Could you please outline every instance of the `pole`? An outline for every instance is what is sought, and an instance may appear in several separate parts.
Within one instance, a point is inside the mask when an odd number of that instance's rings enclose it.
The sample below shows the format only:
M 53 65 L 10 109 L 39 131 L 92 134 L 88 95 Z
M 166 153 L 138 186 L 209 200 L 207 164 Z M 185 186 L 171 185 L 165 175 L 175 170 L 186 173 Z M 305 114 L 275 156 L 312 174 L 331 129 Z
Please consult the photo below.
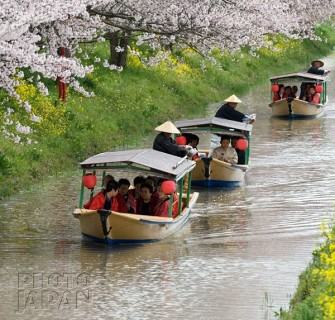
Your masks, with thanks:
M 81 182 L 81 188 L 80 193 L 79 204 L 79 208 L 82 208 L 83 207 L 84 193 L 84 185 L 82 180 Z M 86 171 L 87 170 L 83 170 L 82 178 L 85 175 Z
M 186 206 L 189 207 L 190 196 L 192 179 L 192 173 L 191 170 L 188 174 L 188 182 L 187 195 Z
M 178 215 L 180 214 L 182 210 L 182 206 L 183 192 L 184 177 L 182 177 L 179 182 L 179 196 L 178 211 Z

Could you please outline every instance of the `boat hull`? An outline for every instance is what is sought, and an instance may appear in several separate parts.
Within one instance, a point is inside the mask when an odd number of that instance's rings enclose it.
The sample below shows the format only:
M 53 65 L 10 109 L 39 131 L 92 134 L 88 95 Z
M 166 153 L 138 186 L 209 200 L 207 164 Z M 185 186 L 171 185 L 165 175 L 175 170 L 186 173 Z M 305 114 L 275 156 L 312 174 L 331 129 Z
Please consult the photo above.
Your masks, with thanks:
M 190 198 L 189 207 L 185 208 L 180 215 L 174 219 L 161 217 L 123 213 L 113 212 L 107 217 L 107 227 L 109 231 L 106 237 L 104 235 L 99 213 L 93 210 L 86 210 L 76 209 L 74 215 L 79 219 L 80 223 L 81 232 L 85 237 L 93 240 L 110 244 L 135 243 L 142 243 L 158 241 L 170 236 L 183 227 L 188 220 L 191 211 L 199 195 L 197 192 L 193 192 Z
M 198 161 L 195 168 L 192 172 L 192 185 L 194 186 L 210 188 L 232 188 L 240 186 L 244 183 L 245 173 L 247 169 L 247 165 L 232 165 L 226 162 L 221 161 L 216 159 L 208 160 L 210 159 L 203 159 Z
M 320 104 L 316 105 L 308 102 L 297 99 L 295 99 L 289 102 L 285 99 L 271 103 L 269 106 L 272 110 L 272 116 L 292 119 L 299 118 L 312 118 L 319 117 L 323 112 L 325 106 Z

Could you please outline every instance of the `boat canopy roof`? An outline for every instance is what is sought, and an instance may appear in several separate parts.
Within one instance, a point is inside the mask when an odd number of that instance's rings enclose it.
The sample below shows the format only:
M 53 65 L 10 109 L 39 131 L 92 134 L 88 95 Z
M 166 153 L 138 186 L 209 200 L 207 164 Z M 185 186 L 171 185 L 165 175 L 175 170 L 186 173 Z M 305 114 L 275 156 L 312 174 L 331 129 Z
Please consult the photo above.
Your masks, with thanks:
M 176 127 L 180 129 L 182 132 L 191 131 L 211 131 L 220 134 L 236 135 L 241 136 L 241 133 L 234 132 L 234 130 L 246 131 L 250 132 L 252 129 L 252 125 L 243 122 L 239 122 L 221 118 L 215 117 L 210 118 L 203 118 L 197 119 L 176 121 L 175 123 Z
M 272 82 L 278 82 L 282 81 L 284 82 L 290 80 L 290 81 L 307 82 L 321 82 L 328 81 L 328 80 L 327 76 L 318 75 L 310 73 L 305 72 L 301 72 L 299 73 L 295 73 L 277 76 L 270 78 L 271 83 Z
M 84 169 L 114 169 L 125 170 L 134 169 L 140 171 L 149 171 L 178 180 L 193 169 L 195 165 L 195 162 L 190 160 L 165 153 L 151 149 L 136 149 L 130 150 L 101 153 L 93 156 L 80 163 L 81 167 Z

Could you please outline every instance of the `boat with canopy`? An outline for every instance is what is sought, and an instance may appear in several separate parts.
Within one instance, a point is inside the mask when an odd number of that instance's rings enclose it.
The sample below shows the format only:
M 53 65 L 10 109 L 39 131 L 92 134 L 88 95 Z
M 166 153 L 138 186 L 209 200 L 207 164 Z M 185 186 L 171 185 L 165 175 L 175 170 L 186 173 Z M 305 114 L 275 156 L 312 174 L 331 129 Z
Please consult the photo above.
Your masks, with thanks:
M 234 145 L 239 157 L 238 164 L 232 164 L 228 162 L 212 158 L 211 154 L 210 145 L 205 149 L 199 149 L 199 153 L 202 157 L 196 161 L 196 166 L 192 173 L 192 185 L 201 187 L 214 188 L 228 188 L 240 186 L 244 181 L 245 174 L 248 168 L 250 152 L 250 138 L 253 125 L 247 123 L 234 121 L 216 117 L 211 118 L 205 118 L 189 120 L 175 121 L 176 125 L 183 135 L 204 133 L 209 134 L 213 134 L 218 137 L 227 136 L 234 140 Z
M 199 194 L 196 192 L 191 193 L 191 183 L 185 184 L 184 180 L 191 181 L 191 173 L 195 166 L 195 162 L 187 159 L 187 157 L 182 158 L 154 150 L 150 149 L 140 149 L 136 150 L 132 150 L 101 153 L 93 156 L 80 163 L 81 169 L 83 170 L 79 204 L 79 207 L 75 209 L 73 213 L 74 217 L 79 219 L 81 231 L 84 236 L 94 240 L 106 242 L 110 244 L 123 243 L 139 243 L 157 241 L 165 238 L 173 234 L 184 226 L 188 219 L 192 208 L 196 202 Z M 176 197 L 170 196 L 169 205 L 169 216 L 165 217 L 131 213 L 118 212 L 107 210 L 91 210 L 83 208 L 85 200 L 92 198 L 97 188 L 97 180 L 103 185 L 103 181 L 106 173 L 145 174 L 165 179 L 175 185 L 176 189 L 175 194 L 178 200 L 178 213 L 174 218 L 172 215 L 172 209 Z M 186 193 L 182 191 L 186 189 Z
M 273 116 L 291 119 L 298 118 L 311 118 L 321 116 L 324 110 L 328 100 L 327 93 L 327 84 L 328 80 L 327 76 L 318 75 L 304 72 L 306 73 L 295 73 L 272 77 L 270 80 L 271 82 L 271 95 L 272 101 L 269 105 L 272 111 Z M 281 94 L 281 87 L 283 91 L 287 88 L 289 92 L 294 86 L 297 91 L 297 96 L 285 93 Z

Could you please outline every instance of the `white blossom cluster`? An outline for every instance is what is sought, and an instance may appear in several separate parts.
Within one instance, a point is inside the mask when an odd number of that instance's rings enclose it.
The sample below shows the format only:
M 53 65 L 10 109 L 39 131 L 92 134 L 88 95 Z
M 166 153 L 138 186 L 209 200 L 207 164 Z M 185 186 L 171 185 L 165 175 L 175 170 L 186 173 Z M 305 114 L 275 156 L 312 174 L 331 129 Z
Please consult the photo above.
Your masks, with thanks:
M 95 38 L 99 40 L 105 31 L 122 30 L 127 33 L 135 32 L 139 34 L 138 43 L 148 43 L 154 47 L 160 45 L 179 45 L 192 47 L 204 54 L 213 48 L 233 50 L 245 45 L 256 48 L 263 44 L 265 34 L 280 32 L 291 37 L 303 38 L 312 37 L 315 24 L 331 17 L 335 11 L 335 0 L 315 0 L 311 2 L 300 0 L 179 0 L 65 0 L 0 0 L 0 86 L 14 96 L 18 78 L 23 77 L 22 67 L 41 73 L 44 77 L 54 79 L 61 77 L 65 82 L 69 83 L 91 71 L 91 67 L 85 67 L 74 55 L 58 56 L 57 49 L 63 46 L 73 53 L 79 41 L 85 41 Z M 71 85 L 82 92 L 77 81 Z M 46 88 L 39 85 L 40 91 L 47 95 Z M 116 49 L 120 52 L 125 49 L 120 47 Z M 115 67 L 108 65 L 111 70 Z
M 57 49 L 62 46 L 72 50 L 78 41 L 90 39 L 95 36 L 101 26 L 99 17 L 90 17 L 86 9 L 88 5 L 95 5 L 102 2 L 97 0 L 0 0 L 0 86 L 6 90 L 13 96 L 17 96 L 14 89 L 17 84 L 17 78 L 12 76 L 21 68 L 28 68 L 34 72 L 38 72 L 51 79 L 62 77 L 66 82 L 70 82 L 75 77 L 84 77 L 86 72 L 90 72 L 91 68 L 83 66 L 77 59 L 69 57 L 60 57 L 57 53 Z M 16 76 L 24 76 L 20 71 Z M 46 94 L 45 88 L 39 87 Z
M 288 36 L 297 38 L 312 37 L 315 24 L 331 17 L 335 11 L 335 0 L 317 0 L 310 2 L 303 0 L 189 0 L 182 1 L 178 0 L 164 1 L 160 0 L 111 0 L 89 9 L 91 13 L 102 17 L 102 20 L 114 30 L 121 29 L 128 33 L 140 31 L 141 35 L 138 40 L 138 45 L 145 42 L 157 47 L 157 43 L 168 44 L 181 44 L 192 47 L 204 53 L 213 48 L 230 49 L 236 49 L 246 45 L 253 47 L 258 47 L 263 44 L 265 34 L 280 32 Z

